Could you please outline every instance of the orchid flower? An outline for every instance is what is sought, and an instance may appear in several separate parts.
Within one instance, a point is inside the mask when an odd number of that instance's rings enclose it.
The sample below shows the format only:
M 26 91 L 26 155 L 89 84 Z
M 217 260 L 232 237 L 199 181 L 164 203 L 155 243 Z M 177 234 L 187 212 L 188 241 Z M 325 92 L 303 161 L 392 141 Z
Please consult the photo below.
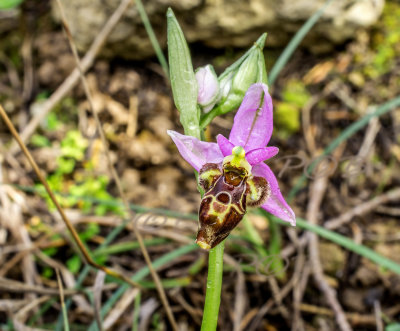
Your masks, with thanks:
M 201 248 L 208 249 L 214 247 L 228 236 L 231 231 L 241 220 L 246 211 L 246 206 L 259 206 L 270 213 L 295 226 L 296 220 L 294 213 L 281 194 L 276 177 L 264 161 L 278 154 L 278 147 L 266 147 L 272 134 L 273 126 L 273 112 L 272 100 L 268 92 L 268 87 L 262 83 L 252 84 L 248 89 L 237 113 L 228 139 L 221 135 L 217 135 L 217 143 L 199 141 L 193 137 L 180 134 L 174 131 L 167 131 L 176 145 L 182 157 L 199 172 L 199 184 L 206 190 L 200 205 L 199 217 L 200 225 L 196 241 Z

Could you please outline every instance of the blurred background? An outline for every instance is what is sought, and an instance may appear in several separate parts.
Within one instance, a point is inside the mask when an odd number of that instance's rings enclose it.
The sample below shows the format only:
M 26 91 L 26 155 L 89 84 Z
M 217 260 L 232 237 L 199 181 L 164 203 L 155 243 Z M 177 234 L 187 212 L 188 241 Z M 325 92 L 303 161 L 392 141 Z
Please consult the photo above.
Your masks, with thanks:
M 400 275 L 368 259 L 371 251 L 400 266 L 400 111 L 398 99 L 400 92 L 400 2 L 392 0 L 334 0 L 330 1 L 224 0 L 149 0 L 142 3 L 159 44 L 166 55 L 166 9 L 172 7 L 190 46 L 194 68 L 211 63 L 219 74 L 241 56 L 264 31 L 268 33 L 264 53 L 268 73 L 293 37 L 320 8 L 324 10 L 270 86 L 274 107 L 274 131 L 269 145 L 279 147 L 281 153 L 267 162 L 278 178 L 283 195 L 289 199 L 297 217 L 351 239 L 358 249 L 370 248 L 363 256 L 334 240 L 313 236 L 302 226 L 291 229 L 281 227 L 256 211 L 249 212 L 245 225 L 240 225 L 227 240 L 226 253 L 229 258 L 224 275 L 219 330 L 338 330 L 344 327 L 336 322 L 342 313 L 354 330 L 400 330 Z M 124 9 L 118 0 L 62 0 L 62 4 L 70 33 L 79 52 L 95 110 L 99 115 L 109 146 L 109 157 L 119 176 L 128 201 L 136 215 L 134 222 L 142 232 L 152 261 L 171 255 L 157 268 L 180 330 L 200 329 L 207 273 L 207 253 L 191 245 L 197 229 L 197 214 L 200 198 L 192 168 L 180 157 L 166 130 L 182 131 L 168 81 L 158 60 L 135 1 Z M 123 205 L 109 167 L 94 116 L 75 68 L 76 63 L 61 23 L 60 9 L 55 1 L 0 0 L 0 102 L 17 129 L 82 239 L 98 264 L 108 265 L 131 277 L 146 265 L 131 226 L 119 229 L 123 221 Z M 96 269 L 85 270 L 85 264 L 56 210 L 4 122 L 0 119 L 0 330 L 62 330 L 62 318 L 55 268 L 60 270 L 69 304 L 67 312 L 71 330 L 93 330 L 101 306 L 104 330 L 169 330 L 170 326 L 150 276 L 144 275 L 140 281 L 144 288 L 140 293 L 126 287 L 117 303 L 111 300 L 121 283 L 107 277 L 103 285 L 95 287 Z M 234 112 L 214 120 L 205 133 L 212 142 L 219 133 L 228 136 Z M 339 137 L 341 143 L 304 180 L 304 169 Z M 343 132 L 387 103 L 391 107 L 345 137 Z M 335 293 L 341 310 L 332 309 L 331 293 Z M 109 34 L 103 28 L 113 17 L 116 25 Z M 332 292 L 326 291 L 321 284 L 327 284 Z M 109 235 L 119 228 L 114 238 Z

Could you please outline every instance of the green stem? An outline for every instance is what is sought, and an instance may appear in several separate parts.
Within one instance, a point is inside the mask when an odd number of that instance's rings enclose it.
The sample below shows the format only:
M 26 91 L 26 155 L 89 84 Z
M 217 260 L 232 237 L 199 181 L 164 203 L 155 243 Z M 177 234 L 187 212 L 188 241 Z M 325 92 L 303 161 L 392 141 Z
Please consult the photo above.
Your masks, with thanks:
M 216 330 L 217 326 L 219 309 L 220 303 L 223 268 L 223 264 L 224 242 L 223 242 L 210 250 L 209 257 L 209 262 L 207 283 L 205 303 L 202 322 L 201 331 L 212 331 Z
M 206 293 L 205 303 L 203 313 L 203 317 L 201 329 L 203 331 L 212 331 L 216 330 L 218 321 L 219 310 L 221 294 L 221 289 L 223 274 L 223 264 L 224 242 L 222 242 L 209 251 L 209 256 L 208 271 Z M 199 134 L 196 138 L 203 141 L 204 134 Z M 199 184 L 199 190 L 202 197 L 205 193 Z M 198 173 L 195 172 L 197 183 L 198 181 Z M 200 128 L 201 133 L 203 132 Z

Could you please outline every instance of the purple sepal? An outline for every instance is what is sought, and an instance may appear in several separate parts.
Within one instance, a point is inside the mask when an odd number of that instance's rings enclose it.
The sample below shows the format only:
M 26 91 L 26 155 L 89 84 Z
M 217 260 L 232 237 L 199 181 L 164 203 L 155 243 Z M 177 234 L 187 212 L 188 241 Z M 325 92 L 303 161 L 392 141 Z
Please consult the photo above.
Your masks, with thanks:
M 243 146 L 246 152 L 255 149 L 265 147 L 269 141 L 273 130 L 272 100 L 268 92 L 268 87 L 262 83 L 258 83 L 250 86 L 234 119 L 234 123 L 228 140 L 236 146 Z
M 279 150 L 277 147 L 263 147 L 265 148 L 260 148 L 249 151 L 251 152 L 246 153 L 246 158 L 250 165 L 254 165 L 264 161 L 278 154 Z
M 217 142 L 220 149 L 224 157 L 232 154 L 232 150 L 235 146 L 226 138 L 222 135 L 220 133 L 217 137 Z
M 294 212 L 286 202 L 283 197 L 280 191 L 277 180 L 275 176 L 269 167 L 265 163 L 261 163 L 256 165 L 252 169 L 252 173 L 254 176 L 258 176 L 262 177 L 266 179 L 270 186 L 270 196 L 267 200 L 261 207 L 270 213 L 287 222 L 291 223 L 292 227 L 296 225 L 296 220 Z
M 218 143 L 203 142 L 191 136 L 187 136 L 171 130 L 168 130 L 167 132 L 174 142 L 178 149 L 182 157 L 198 171 L 199 171 L 204 164 L 209 163 L 221 163 L 223 160 L 223 156 L 217 144 Z

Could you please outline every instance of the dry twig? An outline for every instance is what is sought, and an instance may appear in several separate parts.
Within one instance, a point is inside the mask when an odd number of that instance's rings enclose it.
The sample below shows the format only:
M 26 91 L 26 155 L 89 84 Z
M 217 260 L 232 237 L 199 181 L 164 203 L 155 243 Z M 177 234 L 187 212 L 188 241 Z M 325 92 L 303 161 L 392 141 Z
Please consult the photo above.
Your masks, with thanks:
M 263 306 L 256 310 L 255 314 L 251 317 L 253 318 L 247 318 L 243 319 L 241 326 L 241 330 L 252 331 L 257 330 L 258 327 L 264 315 L 273 307 L 275 303 L 275 299 L 274 298 L 270 298 Z M 296 285 L 296 281 L 297 280 L 292 277 L 290 281 L 286 283 L 286 285 L 281 289 L 279 293 L 279 297 L 283 300 L 283 298 L 287 296 L 295 285 Z M 246 325 L 252 320 L 250 327 Z
M 395 201 L 400 199 L 400 188 L 397 188 L 383 194 L 357 206 L 345 213 L 336 218 L 327 221 L 324 226 L 329 229 L 335 229 L 351 221 L 355 216 L 359 216 L 367 213 L 388 202 Z
M 102 270 L 111 276 L 117 278 L 126 282 L 134 286 L 140 287 L 138 284 L 127 277 L 116 272 L 104 266 L 97 264 L 91 257 L 72 224 L 69 220 L 54 194 L 40 170 L 36 162 L 29 151 L 26 146 L 21 139 L 19 135 L 11 121 L 1 105 L 0 106 L 0 116 L 2 117 L 13 136 L 18 143 L 23 152 L 27 158 L 34 171 L 43 185 L 45 189 L 71 234 L 76 244 L 77 244 L 87 263 L 97 269 Z
M 302 318 L 301 319 L 300 306 L 305 290 L 311 270 L 310 269 L 309 263 L 306 263 L 306 259 L 303 247 L 299 247 L 293 274 L 294 282 L 296 285 L 293 289 L 293 308 L 292 331 L 297 331 L 304 330 L 304 324 Z
M 34 293 L 44 295 L 59 295 L 59 291 L 54 288 L 45 288 L 40 286 L 25 284 L 25 283 L 0 277 L 0 291 L 6 291 L 10 293 Z M 81 292 L 83 291 L 72 289 L 65 289 L 63 294 L 70 296 Z
M 318 249 L 318 236 L 312 232 L 308 232 L 309 240 L 309 249 L 310 259 L 313 275 L 318 287 L 322 291 L 335 314 L 336 320 L 339 327 L 342 331 L 348 331 L 352 330 L 349 324 L 342 308 L 336 297 L 336 293 L 327 282 L 324 277 Z M 318 215 L 323 197 L 325 193 L 328 181 L 327 177 L 320 177 L 313 182 L 310 189 L 310 200 L 307 209 L 307 219 L 312 224 L 317 224 Z
M 330 230 L 334 230 L 345 224 L 350 222 L 355 216 L 361 216 L 376 209 L 377 211 L 381 208 L 383 204 L 394 201 L 400 199 L 400 189 L 397 188 L 382 194 L 368 201 L 357 206 L 343 214 L 335 218 L 329 220 L 324 223 L 323 226 Z M 296 249 L 295 245 L 292 244 L 285 247 L 282 251 L 282 256 L 287 257 L 292 255 L 295 253 Z M 305 246 L 307 242 L 308 236 L 306 232 L 299 240 L 299 245 Z

